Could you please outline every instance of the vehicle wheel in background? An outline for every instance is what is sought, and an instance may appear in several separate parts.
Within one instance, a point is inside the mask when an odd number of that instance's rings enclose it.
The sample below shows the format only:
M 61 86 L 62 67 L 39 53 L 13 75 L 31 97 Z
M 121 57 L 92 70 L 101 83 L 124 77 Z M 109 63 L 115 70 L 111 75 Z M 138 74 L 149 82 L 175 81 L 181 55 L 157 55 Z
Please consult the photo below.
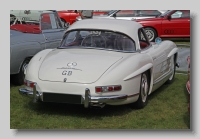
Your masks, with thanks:
M 156 33 L 155 29 L 149 27 L 145 28 L 145 30 L 146 34 L 149 39 L 149 41 L 152 41 L 150 42 L 155 41 L 155 39 L 157 36 L 157 31 Z
M 25 76 L 24 72 L 28 65 L 30 61 L 30 59 L 26 58 L 28 59 L 25 59 L 21 66 L 20 71 L 18 74 L 13 75 L 11 79 L 13 84 L 16 85 L 23 85 Z

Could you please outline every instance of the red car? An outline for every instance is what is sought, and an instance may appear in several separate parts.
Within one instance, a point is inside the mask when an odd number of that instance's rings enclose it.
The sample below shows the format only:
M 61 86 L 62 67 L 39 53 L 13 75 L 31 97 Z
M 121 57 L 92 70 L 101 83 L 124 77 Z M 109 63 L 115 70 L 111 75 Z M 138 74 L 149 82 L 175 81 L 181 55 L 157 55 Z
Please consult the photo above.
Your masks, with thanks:
M 64 10 L 60 11 L 57 11 L 58 14 L 62 22 L 66 23 L 67 22 L 71 25 L 72 24 L 76 21 L 76 17 L 80 16 L 79 13 L 76 13 L 75 10 Z
M 107 13 L 111 10 L 94 10 L 93 13 L 93 15 L 102 15 L 109 14 Z
M 190 36 L 190 10 L 168 10 L 168 11 L 162 14 L 157 16 L 154 18 L 145 19 L 141 19 L 133 20 L 140 23 L 145 27 L 146 33 L 149 38 L 150 41 L 154 41 L 156 37 L 167 38 L 189 38 Z
M 66 22 L 70 23 L 70 25 L 74 23 L 76 21 L 76 17 L 80 16 L 79 13 L 76 13 L 75 10 L 60 10 L 62 11 L 57 11 L 59 16 L 60 16 L 62 22 L 66 23 Z M 93 15 L 96 15 L 105 14 L 109 12 L 108 10 L 94 10 Z
M 189 55 L 187 59 L 188 65 L 188 80 L 186 84 L 186 88 L 188 93 L 188 111 L 190 114 L 190 57 Z

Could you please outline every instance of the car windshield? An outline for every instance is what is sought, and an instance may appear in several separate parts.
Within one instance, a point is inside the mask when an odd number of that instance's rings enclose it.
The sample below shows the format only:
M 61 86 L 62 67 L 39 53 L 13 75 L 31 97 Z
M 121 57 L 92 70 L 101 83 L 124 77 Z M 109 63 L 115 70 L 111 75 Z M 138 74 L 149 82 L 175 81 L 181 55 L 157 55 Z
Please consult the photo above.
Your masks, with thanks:
M 105 15 L 109 15 L 108 16 L 116 12 L 118 10 L 112 10 Z
M 63 26 L 60 20 L 59 21 L 59 17 L 55 12 L 48 10 L 11 10 L 10 13 L 10 28 L 11 30 L 15 30 L 23 32 L 31 33 L 36 31 L 36 32 L 40 33 L 41 30 L 45 30 L 58 29 L 63 28 Z
M 132 39 L 125 35 L 120 33 L 110 31 L 102 30 L 73 30 L 75 31 L 71 31 L 66 34 L 59 48 L 87 48 L 100 49 L 117 51 L 132 52 L 133 52 L 137 49 L 135 47 L 135 43 Z
M 172 11 L 170 10 L 167 11 L 157 16 L 158 17 L 163 17 Z
M 46 13 L 46 15 L 42 16 L 41 22 L 42 21 L 44 23 L 48 23 L 52 25 L 53 26 L 52 20 L 53 22 L 55 17 L 56 18 L 51 10 L 10 10 L 10 25 L 15 24 L 30 24 L 39 25 L 41 16 L 41 14 Z M 55 22 L 54 25 L 56 22 L 55 20 Z M 51 13 L 53 14 L 50 14 Z

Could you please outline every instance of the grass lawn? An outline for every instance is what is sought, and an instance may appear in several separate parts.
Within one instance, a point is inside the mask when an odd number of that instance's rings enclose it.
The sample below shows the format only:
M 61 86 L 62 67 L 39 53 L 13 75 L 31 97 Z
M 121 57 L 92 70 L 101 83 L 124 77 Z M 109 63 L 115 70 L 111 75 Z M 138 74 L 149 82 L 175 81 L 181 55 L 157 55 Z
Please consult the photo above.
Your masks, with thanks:
M 190 45 L 190 39 L 188 38 L 162 38 L 162 40 L 170 40 L 174 42 L 176 45 L 177 43 L 177 47 L 188 48 L 192 47 Z
M 10 85 L 10 128 L 13 129 L 171 129 L 190 129 L 190 116 L 187 110 L 187 93 L 185 87 L 188 75 L 176 74 L 175 79 L 173 83 L 169 85 L 164 85 L 152 94 L 150 95 L 148 104 L 144 109 L 139 109 L 130 108 L 129 105 L 115 106 L 106 106 L 102 109 L 87 109 L 80 105 L 61 104 L 55 103 L 32 103 L 32 100 L 22 96 L 18 92 L 18 88 L 23 87 Z

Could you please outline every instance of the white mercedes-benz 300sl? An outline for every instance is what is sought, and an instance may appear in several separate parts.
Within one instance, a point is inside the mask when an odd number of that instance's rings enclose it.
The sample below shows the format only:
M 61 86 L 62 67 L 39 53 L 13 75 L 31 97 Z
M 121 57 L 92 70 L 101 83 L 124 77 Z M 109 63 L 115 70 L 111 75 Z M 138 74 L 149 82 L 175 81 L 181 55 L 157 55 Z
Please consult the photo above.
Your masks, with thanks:
M 31 60 L 25 72 L 25 88 L 20 88 L 18 93 L 33 98 L 34 102 L 40 101 L 45 102 L 52 102 L 78 104 L 83 104 L 85 108 L 92 106 L 102 107 L 106 105 L 115 105 L 130 104 L 138 108 L 142 108 L 146 106 L 148 101 L 148 97 L 152 92 L 165 83 L 173 83 L 175 73 L 175 69 L 178 64 L 177 62 L 178 50 L 177 46 L 171 41 L 163 41 L 159 38 L 157 38 L 155 43 L 150 43 L 142 25 L 134 21 L 102 19 L 86 19 L 75 23 L 68 28 L 59 47 L 55 49 L 48 49 L 38 52 Z

